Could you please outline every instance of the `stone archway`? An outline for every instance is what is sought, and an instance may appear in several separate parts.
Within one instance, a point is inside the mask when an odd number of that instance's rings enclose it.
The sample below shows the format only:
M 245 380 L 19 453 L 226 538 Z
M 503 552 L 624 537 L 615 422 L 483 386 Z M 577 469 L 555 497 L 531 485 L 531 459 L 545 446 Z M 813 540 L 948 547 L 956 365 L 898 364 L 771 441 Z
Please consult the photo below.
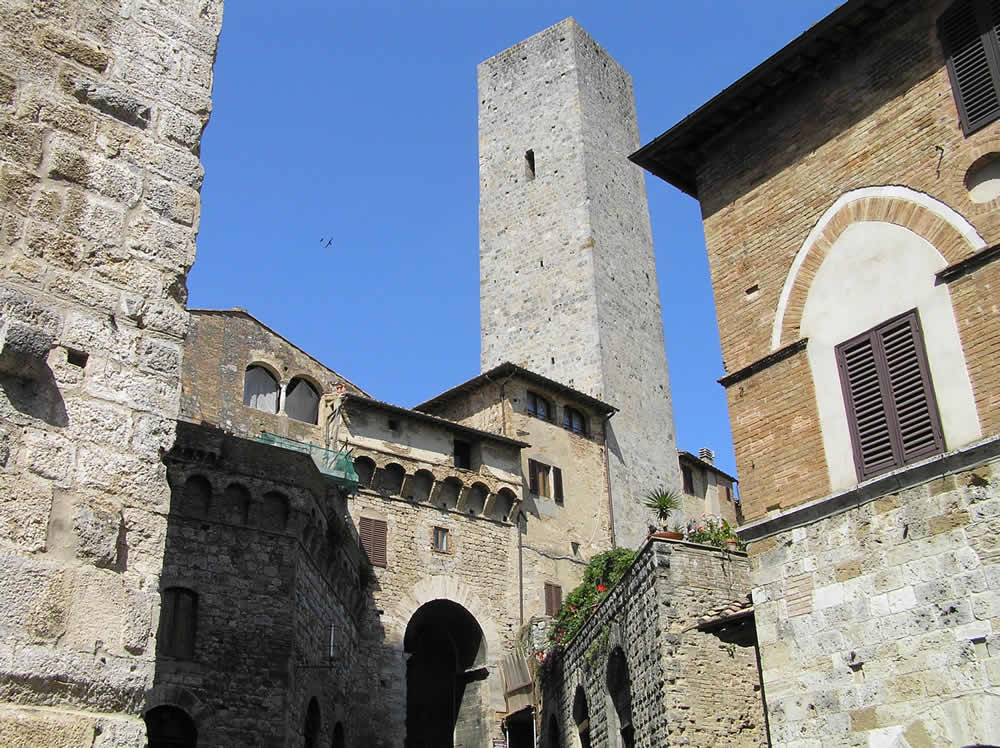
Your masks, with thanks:
M 407 655 L 407 705 L 406 716 L 407 748 L 462 748 L 483 745 L 488 737 L 488 727 L 485 716 L 486 644 L 482 629 L 475 618 L 466 608 L 450 600 L 439 599 L 425 603 L 415 611 L 407 625 L 404 640 L 404 651 Z
M 194 720 L 184 710 L 172 705 L 160 705 L 149 710 L 144 714 L 147 730 L 149 748 L 196 748 L 197 742 L 197 730 Z

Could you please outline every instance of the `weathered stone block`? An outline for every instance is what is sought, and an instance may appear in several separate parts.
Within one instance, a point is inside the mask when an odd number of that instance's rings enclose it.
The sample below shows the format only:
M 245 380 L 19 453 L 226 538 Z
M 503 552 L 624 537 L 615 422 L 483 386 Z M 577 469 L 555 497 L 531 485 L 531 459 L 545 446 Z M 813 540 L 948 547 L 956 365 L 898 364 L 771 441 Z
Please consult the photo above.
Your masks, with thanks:
M 75 509 L 73 526 L 77 541 L 77 556 L 101 568 L 113 568 L 117 562 L 120 519 L 119 515 L 103 507 L 80 504 Z
M 39 34 L 39 41 L 42 46 L 59 55 L 67 58 L 100 72 L 104 72 L 110 59 L 106 52 L 91 44 L 73 36 L 61 29 L 48 27 L 42 29 Z
M 77 80 L 73 88 L 73 95 L 80 101 L 87 104 L 128 124 L 144 129 L 149 125 L 151 114 L 149 105 L 129 93 L 103 83 L 84 80 Z
M 15 482 L 8 476 L 1 476 L 0 481 L 0 538 L 30 553 L 45 551 L 47 529 L 52 502 L 52 486 L 47 481 L 23 479 Z M 6 460 L 0 458 L 0 469 Z M 4 447 L 0 446 L 0 452 L 4 451 Z

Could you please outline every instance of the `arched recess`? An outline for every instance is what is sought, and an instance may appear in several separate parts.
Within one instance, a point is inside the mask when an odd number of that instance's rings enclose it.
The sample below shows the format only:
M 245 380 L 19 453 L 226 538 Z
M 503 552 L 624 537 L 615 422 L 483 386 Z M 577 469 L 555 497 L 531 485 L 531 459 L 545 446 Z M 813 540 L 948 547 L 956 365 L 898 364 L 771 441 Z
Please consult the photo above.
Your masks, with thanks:
M 212 487 L 208 479 L 200 475 L 192 475 L 185 482 L 181 496 L 180 508 L 183 513 L 192 515 L 196 517 L 207 517 L 210 511 L 211 503 Z
M 813 383 L 831 489 L 837 491 L 857 485 L 858 477 L 835 347 L 893 318 L 917 309 L 932 387 L 936 396 L 946 450 L 980 439 L 981 431 L 974 396 L 948 285 L 936 283 L 936 273 L 950 263 L 933 242 L 917 232 L 890 221 L 856 220 L 841 230 L 833 243 L 827 248 L 806 289 L 797 325 L 808 340 L 807 354 Z
M 578 685 L 575 691 L 572 713 L 573 719 L 577 729 L 580 748 L 591 748 L 590 729 L 590 717 L 588 704 L 585 691 L 582 685 Z
M 249 490 L 240 484 L 233 483 L 226 488 L 223 494 L 221 510 L 221 519 L 225 522 L 243 525 L 248 524 L 251 498 Z
M 986 243 L 969 221 L 947 205 L 926 194 L 902 186 L 888 185 L 862 188 L 842 194 L 821 216 L 796 254 L 782 288 L 772 327 L 771 349 L 775 350 L 804 336 L 800 329 L 803 307 L 816 274 L 830 250 L 848 227 L 859 222 L 883 222 L 906 228 L 929 242 L 941 253 L 945 265 L 953 263 L 985 247 Z
M 197 745 L 197 736 L 202 734 L 205 743 L 205 736 L 211 736 L 214 725 L 215 714 L 209 705 L 201 701 L 193 692 L 181 687 L 161 683 L 153 687 L 147 697 L 145 711 L 143 716 L 147 725 L 147 733 L 151 732 L 148 715 L 156 711 L 155 719 L 170 715 L 170 710 L 177 710 L 188 718 L 195 730 L 195 742 L 185 743 L 154 743 L 151 738 L 149 744 L 150 748 L 181 746 L 185 748 Z
M 405 470 L 399 463 L 390 463 L 377 472 L 377 490 L 381 493 L 394 496 L 400 495 L 405 477 Z
M 433 474 L 429 471 L 425 469 L 419 469 L 411 478 L 408 489 L 409 491 L 407 498 L 416 502 L 425 502 L 429 500 L 435 481 Z
M 421 605 L 409 619 L 403 639 L 404 651 L 408 656 L 406 668 L 407 699 L 406 728 L 408 745 L 451 748 L 455 745 L 482 745 L 488 737 L 486 722 L 486 645 L 483 631 L 475 617 L 464 607 L 450 600 L 438 599 Z
M 620 748 L 634 748 L 635 739 L 632 715 L 632 706 L 631 683 L 629 669 L 624 651 L 621 647 L 615 647 L 611 652 L 608 658 L 606 674 L 606 684 L 611 703 L 615 714 L 614 726 L 617 730 L 618 736 L 610 736 L 609 744 L 616 745 L 613 741 L 617 737 Z
M 370 488 L 376 469 L 376 464 L 371 458 L 364 456 L 360 456 L 354 459 L 355 470 L 358 474 L 359 478 L 359 484 L 361 487 Z
M 319 705 L 315 697 L 310 699 L 307 709 L 303 731 L 304 735 L 304 748 L 319 748 L 319 739 L 322 723 Z

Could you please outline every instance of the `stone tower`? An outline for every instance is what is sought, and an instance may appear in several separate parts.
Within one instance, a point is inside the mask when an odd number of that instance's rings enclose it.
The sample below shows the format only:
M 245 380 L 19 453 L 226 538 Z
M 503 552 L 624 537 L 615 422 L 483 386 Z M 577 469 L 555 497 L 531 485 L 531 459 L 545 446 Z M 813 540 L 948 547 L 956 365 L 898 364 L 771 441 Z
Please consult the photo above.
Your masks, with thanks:
M 656 486 L 679 488 L 679 474 L 653 245 L 643 175 L 626 157 L 640 146 L 631 78 L 573 19 L 567 19 L 479 65 L 481 363 L 484 371 L 506 359 L 609 402 L 621 410 L 607 424 L 615 534 L 619 545 L 635 546 L 645 537 L 649 515 L 637 500 Z

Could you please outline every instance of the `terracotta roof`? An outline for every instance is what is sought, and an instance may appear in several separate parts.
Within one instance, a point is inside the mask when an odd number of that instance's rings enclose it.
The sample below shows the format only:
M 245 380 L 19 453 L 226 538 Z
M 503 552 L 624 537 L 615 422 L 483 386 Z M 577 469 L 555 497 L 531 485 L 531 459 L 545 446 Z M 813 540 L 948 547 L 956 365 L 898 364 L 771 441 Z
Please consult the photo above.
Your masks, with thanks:
M 617 408 L 589 395 L 512 363 L 505 362 L 490 370 L 456 386 L 424 402 L 415 406 L 416 410 L 430 411 L 461 394 L 474 391 L 485 385 L 509 376 L 518 375 L 541 386 L 565 395 L 576 402 L 589 406 L 601 414 L 609 416 L 617 412 Z
M 700 618 L 697 628 L 701 630 L 711 630 L 753 615 L 754 611 L 752 600 L 749 592 L 746 596 L 719 605 L 705 612 Z

